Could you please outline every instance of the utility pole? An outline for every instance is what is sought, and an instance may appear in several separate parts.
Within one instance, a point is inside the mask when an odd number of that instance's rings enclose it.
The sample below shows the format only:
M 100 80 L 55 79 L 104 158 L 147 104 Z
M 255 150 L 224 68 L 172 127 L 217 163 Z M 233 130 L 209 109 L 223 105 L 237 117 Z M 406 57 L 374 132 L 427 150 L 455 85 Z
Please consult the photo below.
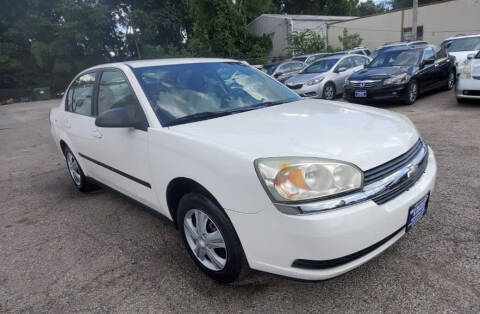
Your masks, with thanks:
M 418 7 L 418 0 L 413 0 L 412 15 L 412 40 L 417 40 L 417 25 Z

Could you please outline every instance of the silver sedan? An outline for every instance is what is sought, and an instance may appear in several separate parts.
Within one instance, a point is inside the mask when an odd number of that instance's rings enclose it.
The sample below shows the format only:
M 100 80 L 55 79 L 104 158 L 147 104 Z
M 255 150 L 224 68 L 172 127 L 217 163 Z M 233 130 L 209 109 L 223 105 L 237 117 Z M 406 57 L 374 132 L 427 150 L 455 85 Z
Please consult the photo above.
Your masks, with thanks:
M 293 90 L 302 97 L 314 97 L 332 100 L 338 95 L 343 93 L 345 79 L 355 72 L 363 68 L 371 59 L 365 56 L 357 55 L 341 55 L 322 58 L 304 69 L 296 75 L 290 78 L 285 82 L 286 86 Z

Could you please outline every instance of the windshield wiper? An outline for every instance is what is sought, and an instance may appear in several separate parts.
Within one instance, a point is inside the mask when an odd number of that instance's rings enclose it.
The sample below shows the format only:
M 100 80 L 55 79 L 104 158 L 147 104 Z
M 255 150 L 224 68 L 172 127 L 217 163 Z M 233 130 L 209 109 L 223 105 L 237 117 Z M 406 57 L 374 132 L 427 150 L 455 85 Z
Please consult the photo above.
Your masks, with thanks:
M 255 106 L 256 107 L 268 107 L 282 104 L 292 102 L 298 100 L 294 98 L 289 98 L 287 99 L 276 101 L 272 101 L 260 103 Z
M 170 126 L 187 123 L 192 122 L 200 121 L 204 120 L 211 119 L 228 115 L 230 115 L 234 112 L 226 111 L 220 111 L 218 112 L 201 112 L 189 115 L 172 120 L 162 124 L 164 125 L 162 126 Z

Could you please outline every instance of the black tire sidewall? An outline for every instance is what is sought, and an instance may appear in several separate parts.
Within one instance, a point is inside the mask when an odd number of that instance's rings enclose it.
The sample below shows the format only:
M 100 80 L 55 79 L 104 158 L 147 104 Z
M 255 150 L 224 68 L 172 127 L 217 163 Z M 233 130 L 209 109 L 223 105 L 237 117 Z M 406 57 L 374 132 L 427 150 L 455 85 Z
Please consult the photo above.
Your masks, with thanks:
M 211 278 L 223 283 L 230 283 L 239 279 L 247 266 L 243 250 L 235 230 L 228 217 L 218 205 L 206 196 L 200 193 L 189 193 L 182 197 L 179 203 L 177 213 L 177 224 L 186 249 L 193 260 L 200 269 Z M 213 271 L 207 268 L 199 261 L 190 248 L 185 237 L 184 226 L 184 217 L 190 209 L 196 209 L 204 211 L 214 222 L 219 229 L 225 241 L 227 253 L 227 261 L 225 267 L 219 271 Z
M 330 82 L 329 82 L 327 83 L 326 83 L 323 89 L 322 96 L 323 99 L 330 100 L 334 100 L 336 96 L 336 88 L 334 84 Z M 333 99 L 327 99 L 325 93 L 328 86 L 331 86 L 333 88 L 334 94 L 332 98 Z

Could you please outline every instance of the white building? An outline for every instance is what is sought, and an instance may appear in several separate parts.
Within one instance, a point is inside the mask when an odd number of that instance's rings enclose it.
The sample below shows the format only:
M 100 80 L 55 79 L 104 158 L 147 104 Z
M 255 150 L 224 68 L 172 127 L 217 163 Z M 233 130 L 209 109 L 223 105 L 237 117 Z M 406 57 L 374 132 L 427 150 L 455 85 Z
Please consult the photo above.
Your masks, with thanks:
M 418 10 L 417 31 L 417 39 L 426 41 L 432 44 L 439 44 L 446 38 L 460 34 L 467 34 L 480 33 L 480 0 L 446 0 L 430 4 L 419 6 Z M 351 33 L 358 33 L 363 40 L 362 45 L 367 47 L 373 50 L 384 43 L 407 40 L 411 39 L 412 33 L 412 8 L 396 10 L 381 14 L 332 23 L 328 25 L 328 43 L 334 47 L 341 48 L 341 44 L 337 37 L 342 34 L 344 27 Z
M 273 46 L 270 52 L 269 57 L 273 58 L 278 57 L 285 57 L 289 55 L 287 37 L 294 32 L 300 32 L 309 29 L 315 30 L 319 34 L 322 36 L 326 36 L 327 32 L 327 24 L 329 23 L 349 20 L 355 18 L 350 16 L 327 16 L 305 15 L 262 14 L 250 23 L 248 25 L 248 29 L 254 34 L 259 35 L 268 34 L 271 38 Z

